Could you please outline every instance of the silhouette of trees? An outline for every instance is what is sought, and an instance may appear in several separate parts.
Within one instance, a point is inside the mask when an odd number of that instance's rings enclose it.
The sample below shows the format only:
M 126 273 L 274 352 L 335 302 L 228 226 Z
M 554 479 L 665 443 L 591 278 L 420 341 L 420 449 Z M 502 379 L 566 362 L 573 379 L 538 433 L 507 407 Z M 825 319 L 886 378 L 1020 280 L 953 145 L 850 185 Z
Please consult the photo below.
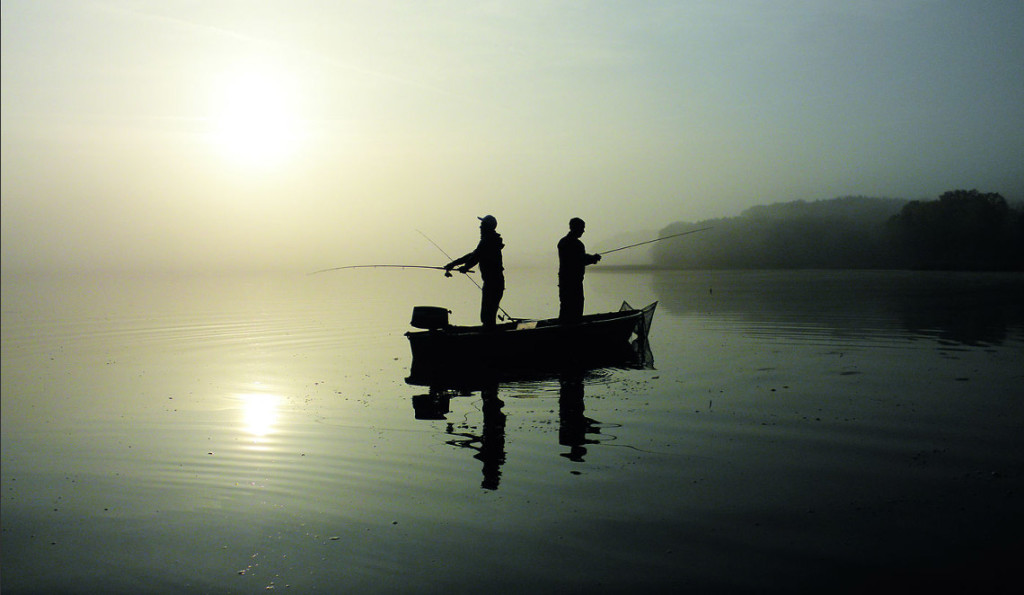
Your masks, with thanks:
M 662 236 L 700 227 L 714 227 L 710 231 L 689 237 L 684 241 L 671 240 L 654 244 L 652 252 L 656 266 L 672 268 L 886 268 L 891 257 L 884 224 L 907 202 L 899 199 L 856 197 L 843 197 L 813 202 L 797 201 L 752 207 L 738 217 L 707 220 L 695 223 L 675 222 L 662 230 Z
M 955 190 L 944 193 L 937 201 L 908 201 L 900 199 L 846 197 L 812 202 L 794 201 L 750 208 L 737 217 L 670 224 L 661 231 L 662 237 L 701 227 L 714 227 L 710 231 L 688 237 L 683 241 L 671 240 L 654 244 L 652 250 L 655 266 L 686 269 L 847 268 L 910 268 L 964 270 L 1024 270 L 1024 206 L 1014 209 L 997 193 L 981 193 L 976 190 Z
M 890 220 L 888 230 L 895 249 L 900 256 L 899 264 L 909 268 L 949 270 L 1022 270 L 1024 266 L 1024 247 L 1022 243 L 1022 213 L 1009 207 L 1005 199 L 997 193 L 982 193 L 976 190 L 954 190 L 943 193 L 937 201 L 912 201 Z

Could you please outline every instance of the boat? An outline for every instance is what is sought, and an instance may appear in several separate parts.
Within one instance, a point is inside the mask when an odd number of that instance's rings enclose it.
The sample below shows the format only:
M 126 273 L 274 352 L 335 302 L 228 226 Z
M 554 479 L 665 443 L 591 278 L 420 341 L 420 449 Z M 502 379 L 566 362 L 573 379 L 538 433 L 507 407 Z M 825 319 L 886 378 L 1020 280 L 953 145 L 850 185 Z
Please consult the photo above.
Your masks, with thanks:
M 434 306 L 416 306 L 413 310 L 412 325 L 420 330 L 406 332 L 412 353 L 410 376 L 405 380 L 410 384 L 426 386 L 452 386 L 478 384 L 482 381 L 501 381 L 547 373 L 557 373 L 566 369 L 592 369 L 600 367 L 651 367 L 653 363 L 648 336 L 657 301 L 639 310 L 624 302 L 618 311 L 586 315 L 577 323 L 561 324 L 557 318 L 536 320 L 512 320 L 487 329 L 481 326 L 461 326 L 448 324 L 448 310 Z

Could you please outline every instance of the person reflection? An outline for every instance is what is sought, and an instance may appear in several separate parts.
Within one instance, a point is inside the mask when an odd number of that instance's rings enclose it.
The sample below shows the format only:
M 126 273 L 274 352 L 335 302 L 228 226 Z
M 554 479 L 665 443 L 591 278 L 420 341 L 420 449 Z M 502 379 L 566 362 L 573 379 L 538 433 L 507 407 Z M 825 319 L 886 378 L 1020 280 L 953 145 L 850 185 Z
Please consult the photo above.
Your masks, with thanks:
M 575 462 L 584 462 L 584 457 L 587 453 L 586 444 L 598 444 L 598 440 L 587 439 L 587 435 L 600 433 L 595 420 L 589 418 L 584 415 L 585 410 L 584 399 L 585 393 L 583 376 L 582 372 L 566 372 L 560 376 L 559 421 L 559 445 L 570 447 L 568 451 L 559 455 Z
M 501 468 L 505 461 L 505 436 L 506 416 L 502 409 L 504 404 L 498 396 L 498 386 L 494 385 L 481 391 L 483 420 L 481 436 L 466 432 L 454 432 L 453 425 L 448 425 L 447 432 L 452 435 L 463 437 L 464 439 L 447 441 L 452 445 L 476 450 L 474 457 L 483 463 L 482 472 L 483 476 L 481 487 L 491 490 L 497 490 L 500 484 Z

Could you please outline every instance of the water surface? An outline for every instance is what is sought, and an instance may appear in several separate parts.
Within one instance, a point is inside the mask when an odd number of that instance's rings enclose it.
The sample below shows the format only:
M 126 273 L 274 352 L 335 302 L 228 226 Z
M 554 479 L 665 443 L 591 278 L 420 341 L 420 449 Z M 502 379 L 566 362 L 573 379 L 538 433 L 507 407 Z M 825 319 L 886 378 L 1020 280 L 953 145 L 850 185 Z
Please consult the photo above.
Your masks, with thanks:
M 405 337 L 414 304 L 451 307 L 453 323 L 473 323 L 479 291 L 461 280 L 396 269 L 310 276 L 5 278 L 3 283 L 2 392 L 2 586 L 4 593 L 255 592 L 272 588 L 301 592 L 624 592 L 690 589 L 736 592 L 857 591 L 967 581 L 976 588 L 1008 575 L 1021 551 L 1024 444 L 1024 283 L 1020 276 L 862 272 L 606 272 L 587 275 L 587 312 L 660 302 L 651 334 L 653 370 L 595 370 L 582 377 L 536 379 L 500 385 L 495 392 L 435 395 L 405 383 L 410 361 Z M 558 310 L 553 271 L 511 270 L 503 308 L 515 317 L 551 316 Z

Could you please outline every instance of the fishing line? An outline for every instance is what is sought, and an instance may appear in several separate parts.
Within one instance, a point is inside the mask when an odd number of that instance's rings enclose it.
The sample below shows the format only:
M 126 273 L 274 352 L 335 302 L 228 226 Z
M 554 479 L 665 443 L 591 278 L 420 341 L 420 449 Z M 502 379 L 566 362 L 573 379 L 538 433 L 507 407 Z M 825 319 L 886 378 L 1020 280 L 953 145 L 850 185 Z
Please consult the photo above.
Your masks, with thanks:
M 673 238 L 691 234 L 712 229 L 712 227 L 703 228 L 680 233 L 662 237 L 621 247 L 614 249 L 598 253 L 600 255 L 607 254 L 651 243 Z
M 416 228 L 416 231 L 435 247 L 450 261 L 454 260 L 447 252 L 420 230 Z M 504 316 L 506 320 L 515 321 L 522 320 L 524 319 L 512 318 L 499 304 L 498 308 Z M 483 292 L 483 287 L 473 278 L 467 276 L 480 291 Z M 450 270 L 443 267 L 437 267 L 447 272 L 450 277 Z

